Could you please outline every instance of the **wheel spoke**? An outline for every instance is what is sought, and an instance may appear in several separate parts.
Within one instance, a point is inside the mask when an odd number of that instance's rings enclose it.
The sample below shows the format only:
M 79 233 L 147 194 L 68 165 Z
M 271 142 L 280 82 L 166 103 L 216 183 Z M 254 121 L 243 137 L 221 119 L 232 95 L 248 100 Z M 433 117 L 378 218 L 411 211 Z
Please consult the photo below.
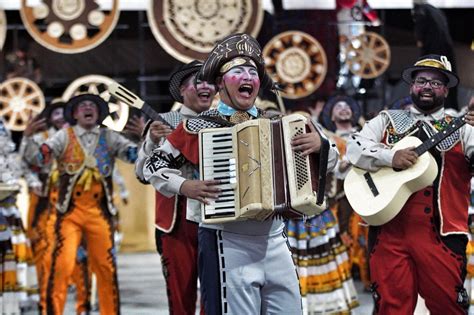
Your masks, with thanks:
M 90 86 L 89 84 L 88 91 L 89 93 L 99 95 L 99 91 L 96 84 L 91 84 Z
M 20 85 L 17 95 L 20 97 L 23 97 L 26 91 L 28 84 L 25 82 L 21 82 Z
M 5 103 L 8 104 L 10 102 L 11 98 L 6 97 L 2 96 L 0 96 L 0 101 L 1 103 Z
M 12 97 L 16 96 L 16 93 L 14 89 L 13 88 L 12 84 L 7 84 L 5 87 L 5 88 L 10 96 Z
M 374 61 L 376 61 L 384 65 L 386 65 L 390 62 L 387 59 L 379 57 L 380 56 L 374 56 Z
M 34 99 L 34 98 L 38 97 L 38 98 L 40 97 L 39 93 L 35 91 L 35 92 L 32 93 L 28 95 L 23 98 L 24 101 L 27 102 Z
M 12 108 L 8 107 L 6 107 L 0 110 L 0 116 L 3 116 L 7 114 L 7 113 L 12 111 Z

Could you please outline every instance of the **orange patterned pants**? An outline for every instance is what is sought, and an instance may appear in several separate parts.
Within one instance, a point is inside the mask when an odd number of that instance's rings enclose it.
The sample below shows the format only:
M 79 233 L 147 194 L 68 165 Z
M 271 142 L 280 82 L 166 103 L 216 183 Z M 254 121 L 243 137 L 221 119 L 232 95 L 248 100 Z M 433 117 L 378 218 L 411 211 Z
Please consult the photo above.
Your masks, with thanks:
M 77 251 L 83 238 L 86 242 L 89 261 L 92 271 L 97 275 L 100 314 L 119 314 L 119 295 L 114 248 L 112 219 L 107 210 L 100 207 L 100 202 L 103 197 L 103 191 L 100 183 L 94 183 L 90 190 L 84 191 L 80 186 L 74 189 L 70 209 L 64 214 L 58 214 L 55 231 L 56 244 L 52 259 L 51 274 L 49 278 L 47 300 L 47 314 L 62 314 L 67 296 L 67 288 L 69 279 L 73 275 L 76 262 Z
M 37 274 L 40 293 L 40 314 L 46 314 L 46 300 L 48 280 L 50 274 L 51 262 L 55 242 L 54 237 L 54 231 L 56 220 L 56 210 L 50 206 L 55 204 L 57 200 L 57 189 L 52 189 L 49 198 L 47 209 L 43 208 L 37 195 L 30 193 L 30 206 L 28 214 L 28 234 L 31 242 Z M 76 308 L 77 314 L 90 311 L 90 273 L 88 269 L 87 259 L 76 264 L 72 277 L 72 281 L 76 288 L 77 295 Z

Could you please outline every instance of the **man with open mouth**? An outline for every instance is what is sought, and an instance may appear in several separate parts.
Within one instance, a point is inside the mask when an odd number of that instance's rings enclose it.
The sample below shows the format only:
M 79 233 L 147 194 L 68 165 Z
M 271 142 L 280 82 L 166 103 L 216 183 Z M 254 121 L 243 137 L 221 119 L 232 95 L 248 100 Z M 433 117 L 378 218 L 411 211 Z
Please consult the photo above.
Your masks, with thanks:
M 106 314 L 120 314 L 119 293 L 116 269 L 116 256 L 114 242 L 113 216 L 117 213 L 112 201 L 112 176 L 115 157 L 129 163 L 134 163 L 137 157 L 137 145 L 114 131 L 99 126 L 109 113 L 108 104 L 100 96 L 92 94 L 81 94 L 66 102 L 65 117 L 71 127 L 62 129 L 48 139 L 41 146 L 37 161 L 42 165 L 50 163 L 54 157 L 57 161 L 59 173 L 59 186 L 58 199 L 56 204 L 57 218 L 55 233 L 55 246 L 47 291 L 46 314 L 62 314 L 66 302 L 68 282 L 73 272 L 78 248 L 82 239 L 86 240 L 91 267 L 97 277 L 100 312 Z
M 186 197 L 177 194 L 168 198 L 156 190 L 155 221 L 155 238 L 157 250 L 161 256 L 162 268 L 167 287 L 168 305 L 171 314 L 195 314 L 198 285 L 198 264 L 197 260 L 198 242 L 198 220 L 194 218 L 186 218 Z M 141 146 L 136 164 L 136 175 L 142 182 L 146 182 L 143 176 L 143 167 L 146 160 L 164 140 L 183 120 L 192 118 L 209 109 L 216 92 L 215 87 L 204 81 L 196 81 L 196 76 L 202 66 L 202 62 L 194 61 L 184 65 L 171 76 L 169 83 L 169 91 L 174 100 L 182 104 L 179 110 L 160 114 L 165 123 L 157 120 L 149 122 L 144 142 Z M 184 178 L 193 179 L 193 167 L 188 164 L 183 164 L 179 168 Z M 204 309 L 202 305 L 200 314 L 204 314 Z M 175 161 L 179 166 L 181 162 Z
M 199 224 L 199 270 L 202 299 L 206 314 L 301 314 L 302 310 L 300 290 L 296 270 L 287 243 L 282 219 L 276 217 L 261 221 L 253 219 L 215 224 Z M 145 178 L 165 196 L 179 194 L 188 198 L 187 217 L 194 215 L 200 216 L 200 203 L 209 204 L 210 200 L 217 199 L 221 190 L 219 180 L 191 180 L 184 178 L 175 165 L 175 160 L 193 165 L 195 170 L 199 169 L 199 147 L 197 134 L 201 129 L 239 124 L 250 119 L 263 118 L 263 112 L 257 109 L 254 103 L 261 87 L 271 87 L 270 81 L 266 74 L 260 46 L 256 40 L 247 34 L 232 34 L 216 44 L 200 71 L 199 78 L 217 86 L 220 98 L 217 108 L 203 112 L 198 117 L 184 121 L 153 154 L 147 161 L 144 168 Z M 321 145 L 319 133 L 311 132 L 295 137 L 292 142 L 294 148 L 306 155 L 318 153 Z M 332 148 L 329 155 L 328 168 L 335 166 L 337 155 L 336 149 Z

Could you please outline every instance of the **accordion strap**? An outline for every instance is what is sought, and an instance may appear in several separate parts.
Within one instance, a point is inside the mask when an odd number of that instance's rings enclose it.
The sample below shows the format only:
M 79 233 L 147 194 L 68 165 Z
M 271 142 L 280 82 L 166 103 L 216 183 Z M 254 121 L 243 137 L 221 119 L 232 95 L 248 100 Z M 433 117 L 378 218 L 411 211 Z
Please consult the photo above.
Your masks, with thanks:
M 327 165 L 329 155 L 330 145 L 328 138 L 326 137 L 324 133 L 319 126 L 320 125 L 311 118 L 311 122 L 319 134 L 321 139 L 321 145 L 319 155 L 319 167 L 318 182 L 319 182 L 317 194 L 317 204 L 322 204 L 324 201 L 326 181 Z
M 198 119 L 210 122 L 219 124 L 224 127 L 231 127 L 235 125 L 235 124 L 224 119 L 218 116 L 198 116 L 193 118 L 194 119 Z

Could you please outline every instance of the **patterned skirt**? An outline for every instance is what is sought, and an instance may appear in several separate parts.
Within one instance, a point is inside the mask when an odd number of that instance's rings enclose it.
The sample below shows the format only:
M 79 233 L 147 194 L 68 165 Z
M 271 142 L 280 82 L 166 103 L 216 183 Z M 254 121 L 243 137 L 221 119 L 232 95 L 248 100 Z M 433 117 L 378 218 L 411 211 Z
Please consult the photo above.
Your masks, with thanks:
M 20 215 L 20 212 L 16 206 L 16 197 L 12 196 L 0 201 L 0 309 L 3 314 L 19 314 L 21 309 L 25 310 L 29 309 L 36 308 L 39 299 L 36 275 L 32 254 L 29 242 L 26 237 Z
M 470 302 L 469 313 L 470 315 L 474 315 L 474 208 L 470 206 L 469 213 L 470 219 L 470 223 L 469 230 L 470 228 L 469 240 L 466 251 L 467 265 L 467 272 L 465 281 L 464 285 L 470 298 Z
M 337 222 L 331 210 L 326 210 L 319 215 L 308 220 L 288 220 L 287 225 L 288 238 L 298 272 L 303 300 L 303 306 L 304 314 L 349 314 L 351 309 L 359 305 L 356 290 L 351 275 L 349 258 L 347 250 L 340 237 Z

